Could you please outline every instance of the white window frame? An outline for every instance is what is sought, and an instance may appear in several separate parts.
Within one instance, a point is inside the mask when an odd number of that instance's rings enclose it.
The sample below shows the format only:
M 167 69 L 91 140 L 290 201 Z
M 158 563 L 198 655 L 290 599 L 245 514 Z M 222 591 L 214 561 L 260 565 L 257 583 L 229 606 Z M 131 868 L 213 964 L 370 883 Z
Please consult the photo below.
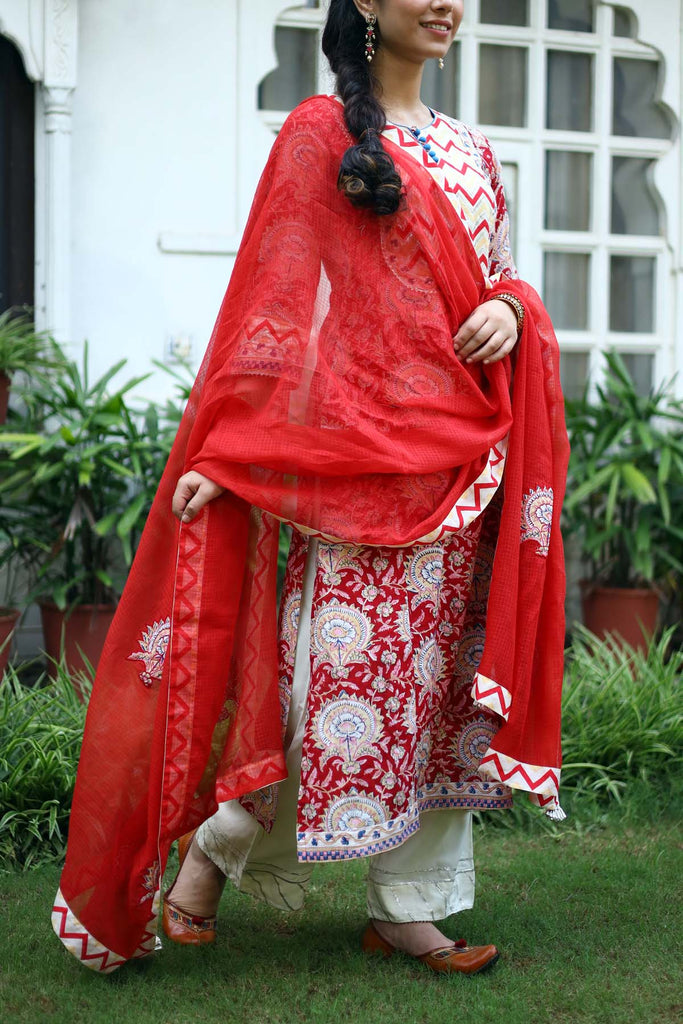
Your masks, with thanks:
M 504 167 L 514 164 L 517 168 L 516 225 L 513 247 L 521 275 L 542 293 L 544 252 L 585 252 L 590 258 L 588 330 L 557 330 L 562 352 L 587 354 L 593 381 L 603 372 L 605 350 L 615 348 L 624 353 L 653 355 L 653 385 L 673 376 L 676 369 L 676 314 L 675 257 L 670 236 L 680 201 L 680 183 L 675 181 L 665 195 L 658 193 L 663 231 L 658 237 L 611 234 L 611 161 L 613 156 L 641 157 L 661 161 L 676 144 L 673 140 L 612 136 L 612 70 L 614 57 L 630 57 L 662 64 L 662 54 L 648 43 L 613 35 L 615 5 L 632 9 L 635 4 L 597 2 L 593 33 L 557 31 L 546 28 L 547 0 L 529 0 L 530 24 L 526 27 L 479 24 L 480 0 L 469 0 L 458 36 L 461 51 L 458 116 L 467 123 L 477 124 L 490 139 Z M 481 43 L 527 47 L 528 53 L 527 126 L 512 128 L 478 122 L 478 52 Z M 546 129 L 546 54 L 549 49 L 591 54 L 594 62 L 593 125 L 589 133 Z M 593 157 L 590 231 L 583 232 L 548 230 L 544 227 L 545 195 L 545 153 L 547 149 L 590 153 Z M 609 268 L 611 255 L 650 256 L 656 260 L 655 321 L 652 333 L 617 333 L 609 330 Z M 319 8 L 287 7 L 276 20 L 277 25 L 321 32 L 326 14 L 323 3 Z M 320 92 L 332 92 L 333 81 L 322 55 L 318 62 L 316 89 Z M 259 111 L 264 122 L 275 132 L 280 129 L 287 113 L 279 111 Z M 670 63 L 662 69 L 669 75 Z

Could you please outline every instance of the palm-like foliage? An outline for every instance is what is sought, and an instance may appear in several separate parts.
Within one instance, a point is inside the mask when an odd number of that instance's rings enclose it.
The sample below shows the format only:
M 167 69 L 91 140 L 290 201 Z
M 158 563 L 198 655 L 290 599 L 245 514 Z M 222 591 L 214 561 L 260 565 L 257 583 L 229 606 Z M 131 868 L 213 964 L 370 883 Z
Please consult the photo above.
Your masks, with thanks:
M 58 357 L 58 351 L 46 333 L 36 331 L 32 318 L 28 311 L 21 312 L 14 309 L 8 309 L 0 314 L 0 373 L 10 378 L 17 372 L 31 373 L 44 368 L 46 363 Z
M 122 360 L 91 384 L 88 369 L 88 351 L 86 345 L 82 368 L 74 360 L 66 360 L 56 376 L 39 380 L 23 394 L 25 405 L 24 430 L 0 433 L 0 447 L 6 450 L 0 468 L 0 498 L 4 527 L 10 542 L 4 546 L 5 558 L 20 557 L 33 572 L 35 586 L 28 599 L 49 594 L 61 609 L 72 603 L 100 603 L 112 600 L 121 589 L 172 442 L 175 424 L 169 424 L 153 404 L 142 414 L 130 407 L 129 394 L 147 375 L 135 377 L 113 389 L 112 381 L 126 364 Z
M 670 385 L 665 384 L 645 396 L 639 395 L 621 358 L 615 353 L 607 354 L 608 372 L 604 385 L 598 386 L 596 400 L 590 400 L 587 390 L 581 400 L 567 403 L 567 423 L 572 447 L 565 512 L 566 531 L 579 534 L 584 552 L 590 563 L 592 580 L 615 586 L 632 586 L 683 573 L 683 405 L 673 397 Z

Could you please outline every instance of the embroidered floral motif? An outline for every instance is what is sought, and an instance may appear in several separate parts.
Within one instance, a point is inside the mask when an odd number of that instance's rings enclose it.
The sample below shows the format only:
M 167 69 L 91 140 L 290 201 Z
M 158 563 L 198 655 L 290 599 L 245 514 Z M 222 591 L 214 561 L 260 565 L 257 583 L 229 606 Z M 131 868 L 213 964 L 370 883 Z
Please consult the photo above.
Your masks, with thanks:
M 543 488 L 539 487 L 529 492 L 523 499 L 521 523 L 522 533 L 521 541 L 534 540 L 538 545 L 539 549 L 537 554 L 546 558 L 549 550 L 553 513 L 553 488 Z
M 145 891 L 143 897 L 139 900 L 140 906 L 149 900 L 153 900 L 159 888 L 160 874 L 159 862 L 155 862 L 154 864 L 147 868 L 144 874 L 142 882 L 142 887 Z
M 469 723 L 460 734 L 455 745 L 455 752 L 459 762 L 467 767 L 476 769 L 489 748 L 492 738 L 496 731 L 495 727 L 484 716 Z
M 156 622 L 146 628 L 138 642 L 141 649 L 130 654 L 127 660 L 144 662 L 144 667 L 140 672 L 141 679 L 145 686 L 151 687 L 155 681 L 161 679 L 167 651 L 169 645 L 171 629 L 171 621 L 170 617 Z
M 431 692 L 439 692 L 439 684 L 443 676 L 444 662 L 442 651 L 434 637 L 430 637 L 422 643 L 415 653 L 415 670 L 418 683 L 426 688 Z
M 360 829 L 370 828 L 385 821 L 388 816 L 387 810 L 380 801 L 360 794 L 351 789 L 351 793 L 338 799 L 329 807 L 325 820 L 326 827 L 332 832 L 345 831 L 355 832 Z
M 312 648 L 319 661 L 328 662 L 342 667 L 349 662 L 367 660 L 364 653 L 371 636 L 371 628 L 369 618 L 358 609 L 340 604 L 332 604 L 319 612 L 314 621 L 312 633 Z
M 319 746 L 323 748 L 325 752 L 322 757 L 323 764 L 331 757 L 342 757 L 342 771 L 346 774 L 358 774 L 361 770 L 359 757 L 368 756 L 379 758 L 379 752 L 374 743 L 380 738 L 382 727 L 379 717 L 370 703 L 350 698 L 343 694 L 341 699 L 328 703 L 322 708 L 316 717 L 315 727 Z
M 254 816 L 266 832 L 270 832 L 276 816 L 279 796 L 279 785 L 272 785 L 250 793 L 246 794 L 239 798 L 240 804 Z
M 424 601 L 430 601 L 433 605 L 438 606 L 440 592 L 444 577 L 443 551 L 441 546 L 432 546 L 419 551 L 408 559 L 406 569 L 409 589 L 417 595 L 412 602 L 413 609 Z

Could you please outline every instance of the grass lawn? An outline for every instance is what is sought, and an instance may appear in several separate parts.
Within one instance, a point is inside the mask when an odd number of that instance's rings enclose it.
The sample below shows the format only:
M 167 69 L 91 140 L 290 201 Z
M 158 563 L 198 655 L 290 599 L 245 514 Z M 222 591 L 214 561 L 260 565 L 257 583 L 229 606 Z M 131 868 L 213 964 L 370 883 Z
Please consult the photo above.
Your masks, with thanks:
M 476 840 L 478 897 L 475 909 L 450 920 L 450 933 L 476 943 L 495 941 L 503 955 L 493 971 L 474 978 L 433 976 L 420 965 L 399 956 L 385 962 L 359 953 L 359 935 L 364 922 L 363 863 L 320 865 L 304 912 L 284 915 L 230 889 L 222 902 L 216 947 L 185 949 L 168 944 L 151 961 L 129 965 L 105 978 L 83 968 L 64 951 L 50 929 L 49 911 L 59 874 L 54 866 L 0 877 L 0 1019 L 15 1024 L 86 1022 L 90 1024 L 293 1024 L 297 1022 L 349 1022 L 353 1024 L 489 1024 L 666 1024 L 683 1019 L 683 973 L 681 969 L 681 835 L 671 821 L 636 829 L 616 824 L 586 832 L 570 828 L 558 838 L 517 829 L 480 829 Z

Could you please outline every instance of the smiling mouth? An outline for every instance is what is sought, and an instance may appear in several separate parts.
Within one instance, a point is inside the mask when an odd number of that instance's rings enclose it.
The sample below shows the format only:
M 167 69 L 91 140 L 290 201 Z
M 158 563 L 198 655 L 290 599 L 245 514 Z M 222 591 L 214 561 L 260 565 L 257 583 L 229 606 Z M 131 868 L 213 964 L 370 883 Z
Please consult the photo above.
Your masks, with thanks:
M 420 23 L 422 27 L 430 30 L 439 32 L 443 34 L 447 34 L 451 31 L 451 27 L 444 23 Z

